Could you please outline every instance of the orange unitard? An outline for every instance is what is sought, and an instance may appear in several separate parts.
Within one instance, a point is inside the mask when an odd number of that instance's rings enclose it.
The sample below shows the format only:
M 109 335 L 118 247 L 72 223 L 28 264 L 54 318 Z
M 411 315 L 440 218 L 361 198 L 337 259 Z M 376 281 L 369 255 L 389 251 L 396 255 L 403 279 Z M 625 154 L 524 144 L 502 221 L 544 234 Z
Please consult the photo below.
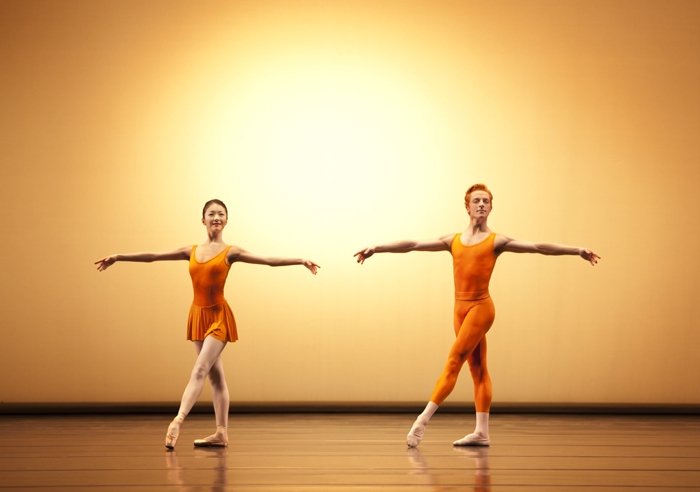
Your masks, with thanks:
M 230 246 L 213 258 L 206 262 L 198 262 L 195 257 L 196 245 L 192 249 L 189 265 L 189 272 L 192 279 L 194 294 L 194 300 L 189 312 L 187 334 L 187 340 L 204 340 L 207 336 L 211 336 L 223 342 L 235 342 L 238 338 L 235 320 L 232 311 L 223 296 L 224 285 L 231 266 L 226 263 L 226 253 L 230 248 Z
M 453 260 L 455 291 L 454 326 L 457 339 L 450 350 L 447 363 L 432 395 L 430 401 L 440 405 L 453 390 L 459 373 L 464 362 L 468 361 L 474 384 L 476 412 L 488 412 L 490 408 L 492 390 L 486 364 L 486 332 L 490 329 L 495 317 L 495 309 L 488 290 L 489 282 L 497 258 L 494 251 L 495 232 L 487 238 L 478 244 L 466 246 L 461 241 L 461 234 L 456 234 L 452 242 L 451 249 Z

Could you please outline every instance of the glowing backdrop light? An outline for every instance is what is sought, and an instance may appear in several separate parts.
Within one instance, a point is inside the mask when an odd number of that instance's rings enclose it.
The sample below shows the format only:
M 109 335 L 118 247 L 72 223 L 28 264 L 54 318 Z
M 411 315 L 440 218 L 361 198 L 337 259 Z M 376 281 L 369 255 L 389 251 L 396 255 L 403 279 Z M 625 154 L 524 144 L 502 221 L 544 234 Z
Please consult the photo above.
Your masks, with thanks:
M 226 292 L 240 325 L 240 341 L 225 351 L 232 401 L 424 401 L 429 395 L 453 339 L 451 262 L 448 254 L 381 255 L 358 267 L 351 256 L 361 247 L 395 239 L 431 237 L 461 230 L 467 222 L 461 199 L 473 182 L 486 182 L 495 193 L 492 229 L 519 238 L 589 246 L 604 257 L 595 270 L 578 259 L 507 255 L 499 259 L 491 286 L 498 315 L 488 342 L 497 401 L 700 403 L 700 371 L 693 356 L 700 347 L 700 313 L 694 299 L 700 274 L 693 247 L 700 236 L 696 129 L 700 123 L 698 45 L 694 2 L 560 2 L 317 2 L 70 1 L 58 3 L 6 1 L 0 4 L 3 109 L 0 119 L 1 178 L 3 336 L 0 367 L 26 376 L 0 382 L 2 401 L 177 401 L 192 366 L 195 351 L 182 339 L 191 292 L 185 263 L 120 264 L 98 275 L 91 262 L 111 253 L 169 249 L 204 240 L 200 206 L 213 196 L 225 200 L 231 213 L 225 240 L 264 254 L 308 257 L 323 265 L 317 278 L 300 269 L 234 265 Z M 452 401 L 471 399 L 468 373 L 463 375 Z M 659 304 L 659 288 L 670 295 Z

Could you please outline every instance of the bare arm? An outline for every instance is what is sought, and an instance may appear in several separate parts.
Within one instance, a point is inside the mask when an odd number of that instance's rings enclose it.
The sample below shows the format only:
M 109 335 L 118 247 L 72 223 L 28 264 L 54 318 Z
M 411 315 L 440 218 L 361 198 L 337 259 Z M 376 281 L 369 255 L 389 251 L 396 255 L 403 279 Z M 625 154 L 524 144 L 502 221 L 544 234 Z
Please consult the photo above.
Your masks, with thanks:
M 301 265 L 305 266 L 312 274 L 316 274 L 320 266 L 312 261 L 301 258 L 294 258 L 267 256 L 253 253 L 248 251 L 243 248 L 236 246 L 232 246 L 227 254 L 227 259 L 229 263 L 240 262 L 254 264 L 268 265 L 274 267 L 280 266 Z
M 495 253 L 498 254 L 505 252 L 524 253 L 536 253 L 546 255 L 574 255 L 579 256 L 593 265 L 596 265 L 600 256 L 589 249 L 552 243 L 537 243 L 514 239 L 501 235 L 497 235 L 496 242 L 494 246 Z
M 95 262 L 97 266 L 98 271 L 103 271 L 113 264 L 118 261 L 145 262 L 182 260 L 189 260 L 192 249 L 192 246 L 186 246 L 172 251 L 164 252 L 149 252 L 126 254 L 120 254 L 108 256 Z
M 413 251 L 450 251 L 451 244 L 454 234 L 449 234 L 436 239 L 414 240 L 400 240 L 375 246 L 365 248 L 352 255 L 357 257 L 357 262 L 361 264 L 367 259 L 376 253 L 407 253 Z

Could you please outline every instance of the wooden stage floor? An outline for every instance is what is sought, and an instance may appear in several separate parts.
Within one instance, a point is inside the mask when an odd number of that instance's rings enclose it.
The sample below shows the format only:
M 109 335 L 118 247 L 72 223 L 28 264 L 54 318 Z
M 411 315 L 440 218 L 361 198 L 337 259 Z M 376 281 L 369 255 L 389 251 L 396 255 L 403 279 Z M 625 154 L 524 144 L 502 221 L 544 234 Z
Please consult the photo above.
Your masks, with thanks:
M 164 447 L 164 435 L 171 415 L 0 416 L 0 491 L 96 490 L 159 491 L 327 491 L 331 492 L 448 491 L 667 491 L 700 490 L 700 416 L 509 415 L 494 414 L 491 419 L 491 448 L 454 448 L 451 442 L 473 430 L 473 417 L 436 413 L 419 448 L 407 449 L 404 438 L 416 416 L 404 414 L 232 414 L 229 426 L 229 449 L 205 449 L 192 447 L 193 439 L 206 436 L 214 430 L 213 415 L 192 415 L 184 424 L 176 450 L 168 453 Z

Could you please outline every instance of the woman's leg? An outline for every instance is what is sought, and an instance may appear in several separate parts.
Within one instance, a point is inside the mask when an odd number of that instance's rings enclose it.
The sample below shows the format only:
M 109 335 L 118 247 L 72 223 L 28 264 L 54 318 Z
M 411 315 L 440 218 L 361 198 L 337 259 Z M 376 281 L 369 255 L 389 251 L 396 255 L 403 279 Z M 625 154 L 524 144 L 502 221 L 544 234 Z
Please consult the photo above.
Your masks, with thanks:
M 194 367 L 192 371 L 190 380 L 183 394 L 178 415 L 187 415 L 201 394 L 205 379 L 221 354 L 226 344 L 226 343 L 219 340 L 209 335 L 203 342 Z
M 212 389 L 212 396 L 216 419 L 216 426 L 226 428 L 228 423 L 229 407 L 230 402 L 229 393 L 225 379 L 221 356 L 219 356 L 209 372 L 209 378 Z
M 216 426 L 227 427 L 230 401 L 229 397 L 229 393 L 225 379 L 221 354 L 218 356 L 208 375 L 212 390 L 212 396 L 216 419 Z M 198 355 L 201 352 L 203 341 L 194 341 L 195 347 Z
M 172 421 L 168 428 L 168 433 L 166 437 L 166 447 L 173 448 L 179 436 L 179 430 L 180 426 L 198 398 L 201 394 L 203 388 L 204 380 L 225 347 L 226 343 L 209 336 L 202 342 L 195 365 L 192 371 L 190 380 L 184 392 L 177 417 Z M 195 345 L 195 349 L 199 348 Z
M 208 375 L 212 388 L 212 395 L 216 419 L 216 429 L 215 433 L 202 439 L 198 439 L 194 441 L 194 446 L 211 446 L 224 447 L 228 445 L 228 439 L 227 428 L 229 408 L 229 393 L 224 376 L 222 359 L 220 354 L 210 371 Z

